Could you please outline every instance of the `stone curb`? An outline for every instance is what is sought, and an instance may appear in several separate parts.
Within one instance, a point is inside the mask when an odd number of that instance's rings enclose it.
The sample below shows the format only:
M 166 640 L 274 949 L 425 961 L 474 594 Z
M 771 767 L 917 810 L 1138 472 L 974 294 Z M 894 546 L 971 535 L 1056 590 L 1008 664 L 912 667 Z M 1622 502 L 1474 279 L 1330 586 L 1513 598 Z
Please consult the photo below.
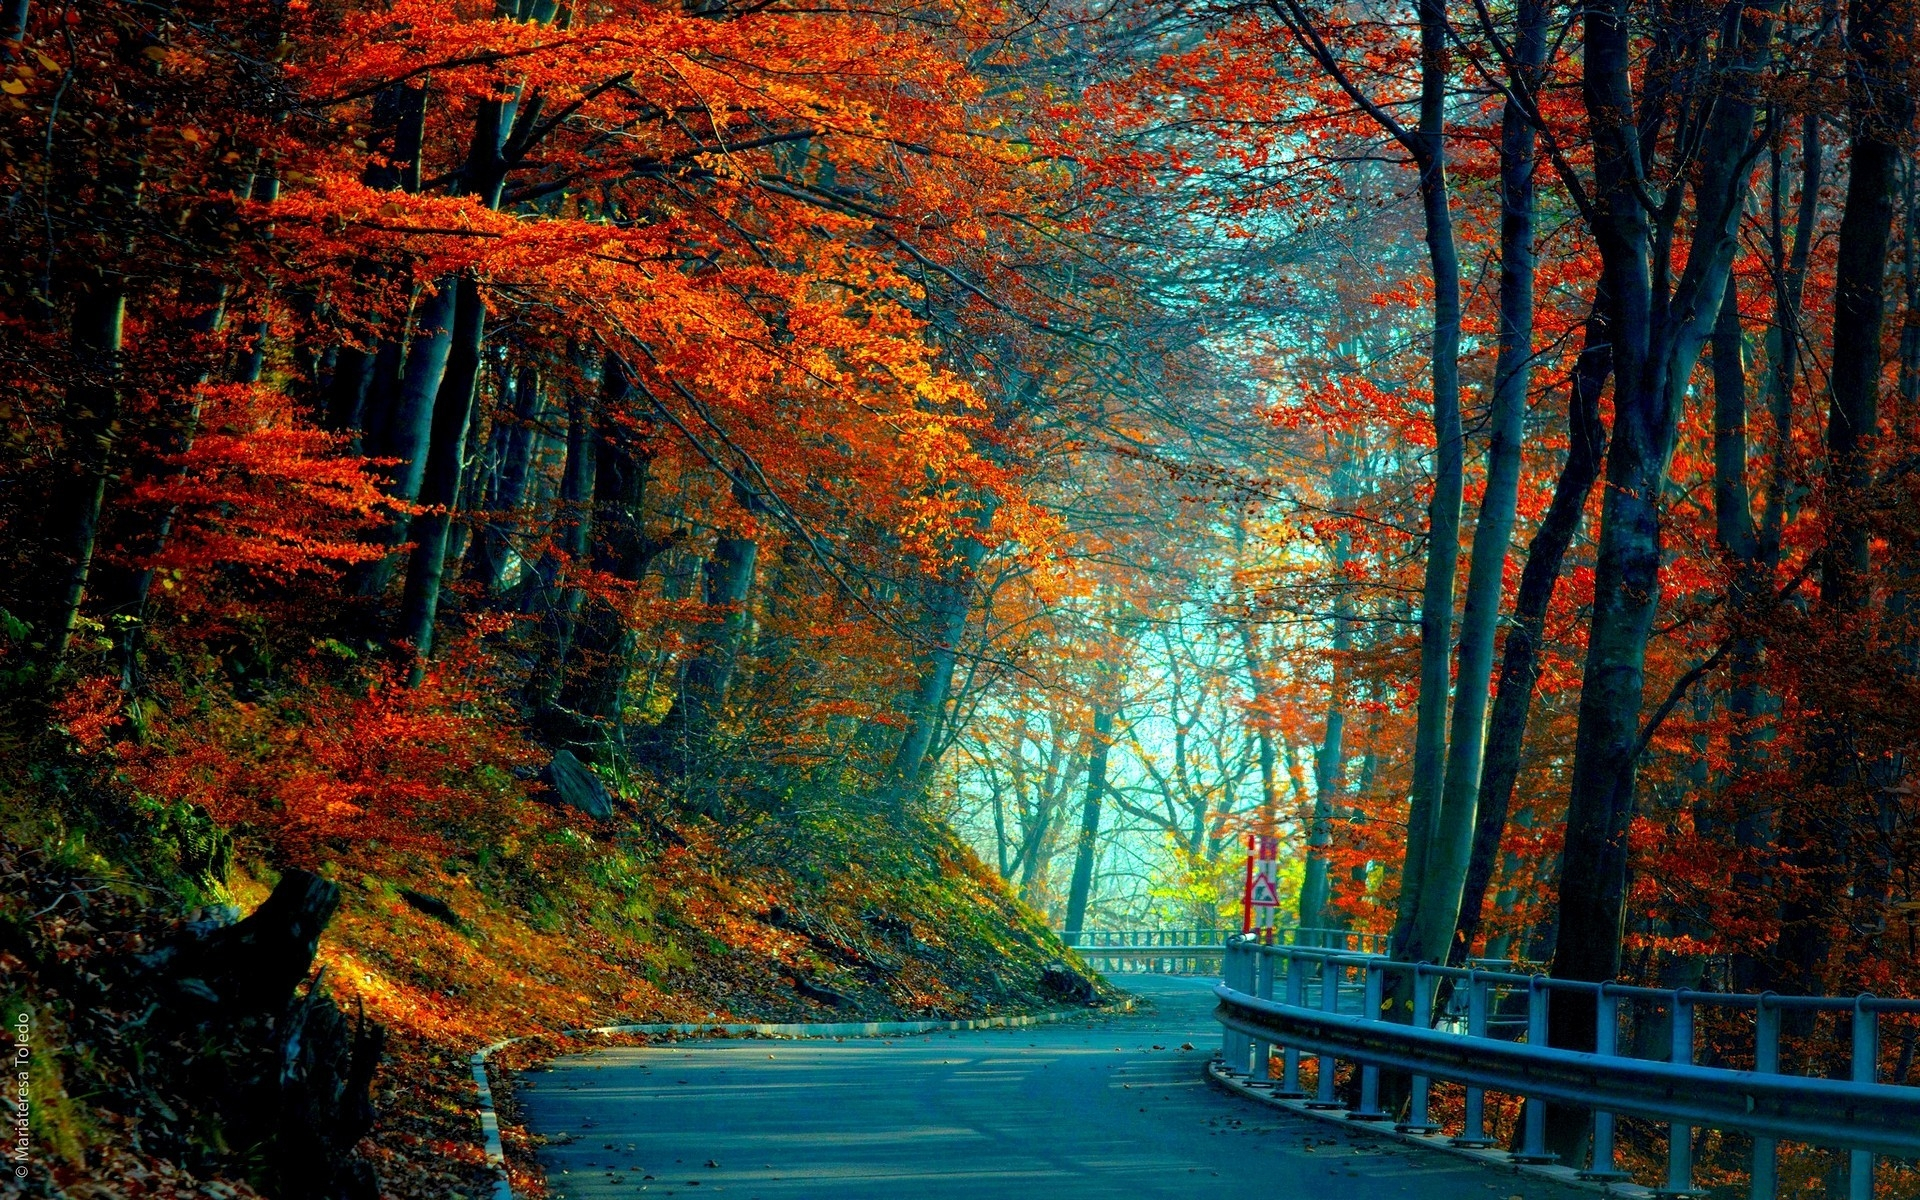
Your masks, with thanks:
M 779 1036 L 803 1038 L 900 1036 L 929 1033 L 1029 1026 L 1099 1013 L 1099 1009 L 1085 1008 L 1029 1015 L 950 1021 L 895 1021 L 823 1023 L 654 1023 L 613 1025 L 561 1031 L 560 1037 L 584 1037 L 599 1034 L 699 1034 Z M 514 1200 L 487 1069 L 487 1060 L 498 1051 L 536 1035 L 527 1035 L 492 1043 L 473 1052 L 470 1061 L 477 1094 L 477 1113 L 482 1133 L 486 1165 L 496 1174 L 491 1200 Z
M 1401 1143 L 1455 1156 L 1507 1173 L 1525 1175 L 1594 1194 L 1638 1200 L 1649 1200 L 1659 1194 L 1638 1184 L 1604 1182 L 1579 1178 L 1579 1173 L 1570 1167 L 1514 1163 L 1505 1151 L 1454 1146 L 1444 1134 L 1418 1134 L 1397 1130 L 1388 1122 L 1351 1120 L 1343 1109 L 1310 1108 L 1305 1101 L 1277 1097 L 1243 1079 L 1229 1074 L 1217 1057 L 1202 1068 L 1207 1082 L 1221 1091 L 1271 1107 Z

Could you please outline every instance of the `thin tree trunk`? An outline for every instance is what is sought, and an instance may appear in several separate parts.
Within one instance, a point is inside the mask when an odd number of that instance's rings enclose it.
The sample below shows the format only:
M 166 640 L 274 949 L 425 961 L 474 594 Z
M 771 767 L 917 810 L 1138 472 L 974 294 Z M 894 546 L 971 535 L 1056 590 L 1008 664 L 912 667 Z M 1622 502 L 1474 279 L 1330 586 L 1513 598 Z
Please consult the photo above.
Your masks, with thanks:
M 1089 757 L 1086 787 L 1081 824 L 1076 846 L 1075 863 L 1064 921 L 1064 939 L 1068 945 L 1076 945 L 1083 927 L 1091 891 L 1114 720 L 1113 711 L 1097 707 L 1093 711 L 1093 736 Z
M 624 399 L 628 387 L 618 361 L 609 356 L 603 367 L 603 414 L 599 426 L 595 496 L 596 546 L 592 561 L 597 572 L 625 583 L 638 584 L 654 560 L 677 543 L 683 532 L 676 530 L 659 535 L 647 534 L 645 520 L 652 448 L 606 416 Z M 617 745 L 625 741 L 621 723 L 628 675 L 632 669 L 637 637 L 625 618 L 610 604 L 596 604 L 578 626 L 576 641 L 580 664 L 562 691 L 561 704 L 603 724 L 607 737 Z
M 1899 345 L 1899 392 L 1903 407 L 1902 428 L 1911 428 L 1911 422 L 1920 416 L 1920 240 L 1920 228 L 1915 221 L 1920 209 L 1920 165 L 1910 153 L 1904 161 L 1903 214 L 1903 320 Z
M 1510 98 L 1503 116 L 1500 157 L 1502 201 L 1498 349 L 1495 371 L 1485 488 L 1474 536 L 1460 632 L 1453 714 L 1440 801 L 1404 956 L 1417 960 L 1446 961 L 1452 954 L 1473 847 L 1491 677 L 1507 560 L 1515 521 L 1533 351 L 1535 255 L 1533 250 L 1534 214 L 1535 128 L 1520 104 Z M 1543 0 L 1524 0 L 1519 9 L 1515 37 L 1516 87 L 1531 95 L 1545 63 L 1548 5 Z
M 1335 588 L 1331 637 L 1331 678 L 1322 741 L 1314 756 L 1315 791 L 1308 832 L 1308 844 L 1299 899 L 1298 922 L 1302 928 L 1324 928 L 1332 890 L 1329 855 L 1343 781 L 1345 756 L 1346 690 L 1352 644 L 1352 600 L 1345 582 L 1345 570 L 1351 554 L 1351 539 L 1344 531 L 1335 543 L 1331 573 Z M 1335 485 L 1336 506 L 1347 508 L 1354 502 L 1350 454 L 1340 463 L 1341 481 Z
M 540 425 L 545 417 L 545 394 L 539 370 L 530 364 L 523 364 L 512 377 L 512 410 L 509 419 L 496 420 L 493 442 L 496 464 L 486 504 L 492 516 L 479 532 L 478 544 L 468 566 L 469 574 L 482 585 L 488 595 L 499 595 L 507 586 L 506 577 L 514 550 L 508 531 L 527 500 L 533 460 L 540 441 Z
M 68 526 L 54 542 L 50 575 L 57 581 L 47 620 L 46 655 L 49 665 L 58 665 L 69 648 L 86 594 L 97 548 L 101 518 L 116 445 L 119 414 L 126 293 L 120 286 L 100 283 L 79 296 L 72 322 L 71 340 L 76 360 L 89 377 L 69 390 L 63 427 L 71 461 L 71 478 L 62 481 L 65 500 L 54 510 L 68 516 Z
M 558 557 L 550 554 L 539 570 L 544 585 L 530 590 L 530 597 L 543 607 L 545 638 L 542 657 L 530 685 L 532 707 L 541 714 L 555 705 L 562 688 L 577 616 L 584 599 L 584 592 L 570 581 L 556 588 L 562 577 L 587 561 L 592 535 L 592 498 L 596 488 L 597 462 L 594 405 L 590 388 L 569 380 L 567 388 L 567 444 L 555 522 Z
M 1459 966 L 1478 937 L 1485 900 L 1498 864 L 1540 666 L 1539 658 L 1545 623 L 1566 554 L 1581 523 L 1588 498 L 1603 462 L 1607 434 L 1600 403 L 1612 367 L 1611 346 L 1605 327 L 1605 297 L 1598 297 L 1586 321 L 1583 347 L 1577 359 L 1568 398 L 1568 452 L 1547 511 L 1531 540 L 1516 599 L 1513 621 L 1504 645 L 1500 675 L 1488 724 L 1470 860 L 1463 887 L 1458 925 L 1447 960 Z
M 1434 492 L 1428 510 L 1428 543 L 1420 622 L 1420 679 L 1403 882 L 1392 941 L 1397 954 L 1411 939 L 1421 880 L 1425 879 L 1444 780 L 1453 615 L 1459 552 L 1464 463 L 1464 439 L 1459 404 L 1460 274 L 1451 214 L 1445 142 L 1445 110 L 1450 71 L 1447 0 L 1420 0 L 1421 82 L 1420 116 L 1416 134 L 1425 234 L 1434 289 L 1431 336 L 1433 411 L 1435 446 Z
M 909 723 L 890 764 L 884 793 L 889 808 L 897 809 L 919 790 L 934 735 L 950 697 L 957 656 L 971 611 L 974 580 L 986 551 L 985 537 L 993 519 L 993 503 L 984 497 L 974 522 L 977 532 L 960 536 L 958 560 L 934 588 L 926 625 L 933 642 L 923 658 Z

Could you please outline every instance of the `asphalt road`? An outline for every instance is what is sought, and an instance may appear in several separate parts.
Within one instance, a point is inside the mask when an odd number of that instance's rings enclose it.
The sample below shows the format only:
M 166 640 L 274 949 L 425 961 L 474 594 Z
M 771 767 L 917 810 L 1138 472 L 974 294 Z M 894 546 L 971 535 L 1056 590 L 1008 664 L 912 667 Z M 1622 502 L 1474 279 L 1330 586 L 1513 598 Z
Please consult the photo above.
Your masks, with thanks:
M 746 1200 L 968 1200 L 1025 1196 L 1055 1200 L 1196 1200 L 1207 1198 L 1346 1200 L 1570 1200 L 1581 1193 L 1229 1097 L 1204 1083 L 1200 1069 L 1218 1041 L 1207 980 L 1131 976 L 1118 980 L 1148 1003 L 1141 1012 L 1031 1028 L 836 1042 L 743 1039 L 604 1051 L 564 1058 L 525 1079 L 520 1096 L 528 1126 L 550 1140 L 540 1154 L 557 1200 L 724 1194 Z

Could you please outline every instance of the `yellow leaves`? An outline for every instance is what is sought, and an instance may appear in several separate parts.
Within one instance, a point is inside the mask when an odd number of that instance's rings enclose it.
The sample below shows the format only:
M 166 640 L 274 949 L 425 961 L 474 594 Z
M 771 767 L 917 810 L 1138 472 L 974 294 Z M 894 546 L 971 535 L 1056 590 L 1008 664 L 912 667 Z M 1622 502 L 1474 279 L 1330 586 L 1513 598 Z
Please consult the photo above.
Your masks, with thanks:
M 21 96 L 28 90 L 25 83 L 18 79 L 10 79 L 0 83 L 0 91 L 11 96 Z

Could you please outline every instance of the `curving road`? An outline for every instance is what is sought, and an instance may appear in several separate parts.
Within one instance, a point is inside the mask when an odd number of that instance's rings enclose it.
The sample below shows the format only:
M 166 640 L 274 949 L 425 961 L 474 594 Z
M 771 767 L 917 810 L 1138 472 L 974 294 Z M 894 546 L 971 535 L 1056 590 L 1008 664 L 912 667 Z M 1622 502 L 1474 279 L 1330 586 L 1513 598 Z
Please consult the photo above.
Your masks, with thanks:
M 723 1194 L 745 1200 L 960 1200 L 1043 1197 L 1047 1200 L 1164 1200 L 1308 1198 L 1312 1200 L 1567 1200 L 1583 1194 L 1228 1097 L 1203 1082 L 1200 1068 L 1218 1041 L 1208 980 L 1133 976 L 1120 981 L 1149 1003 L 1142 1012 L 1032 1028 L 842 1042 L 732 1040 L 601 1051 L 561 1059 L 523 1082 L 520 1100 L 529 1128 L 550 1140 L 541 1153 L 554 1197 L 567 1200 Z

